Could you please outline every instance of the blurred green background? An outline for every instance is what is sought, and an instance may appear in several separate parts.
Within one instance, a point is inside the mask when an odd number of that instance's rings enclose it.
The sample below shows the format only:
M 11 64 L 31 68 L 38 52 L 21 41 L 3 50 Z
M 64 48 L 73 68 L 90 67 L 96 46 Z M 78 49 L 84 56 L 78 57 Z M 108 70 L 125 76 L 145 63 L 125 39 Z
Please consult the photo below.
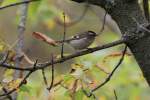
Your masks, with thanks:
M 88 90 L 92 88 L 98 84 L 102 83 L 117 63 L 121 55 L 124 45 L 120 45 L 115 47 L 95 52 L 91 54 L 86 55 L 67 61 L 62 64 L 55 64 L 55 84 L 60 80 L 64 80 L 61 85 L 54 87 L 50 93 L 46 90 L 46 86 L 44 84 L 42 76 L 41 71 L 37 71 L 36 73 L 32 74 L 28 80 L 27 84 L 20 88 L 19 93 L 18 100 L 72 100 L 73 96 L 75 97 L 75 100 L 93 100 L 93 97 L 87 98 L 84 94 L 81 89 L 81 83 Z M 60 55 L 60 47 L 53 47 L 43 42 L 36 39 L 31 35 L 34 31 L 43 33 L 56 40 L 61 40 L 63 35 L 63 17 L 62 13 L 65 12 L 67 18 L 66 23 L 70 23 L 76 21 L 82 16 L 87 4 L 80 4 L 73 2 L 69 0 L 40 0 L 42 1 L 32 3 L 29 5 L 27 22 L 26 23 L 26 29 L 24 37 L 24 51 L 28 57 L 34 61 L 38 58 L 41 63 L 50 59 L 50 54 L 53 53 L 56 55 Z M 110 81 L 104 86 L 95 92 L 94 92 L 98 100 L 115 100 L 115 96 L 113 91 L 115 90 L 118 98 L 118 100 L 150 100 L 150 90 L 147 83 L 143 77 L 139 67 L 136 62 L 132 55 L 126 55 L 125 59 L 119 69 L 115 73 Z M 1 42 L 0 47 L 0 51 L 2 52 L 6 50 L 8 45 L 12 46 L 17 39 L 18 32 L 17 27 L 19 20 L 19 10 L 20 6 L 15 6 L 0 11 L 0 38 Z M 74 24 L 67 27 L 67 37 L 69 37 L 76 33 L 91 30 L 99 33 L 102 24 L 105 11 L 103 9 L 93 5 L 90 5 L 86 12 L 85 16 L 78 22 Z M 95 40 L 95 42 L 90 46 L 93 47 L 114 41 L 121 37 L 120 32 L 111 17 L 107 15 L 105 29 Z M 46 75 L 48 79 L 49 85 L 51 81 L 51 74 L 50 67 L 46 69 Z M 79 79 L 77 86 L 76 92 L 72 95 L 72 91 L 73 84 L 76 79 Z M 70 45 L 65 45 L 65 54 L 70 54 L 74 52 L 69 46 Z M 1 5 L 1 6 L 5 5 L 19 1 L 20 0 L 4 0 Z M 5 72 L 5 78 L 13 74 L 7 74 L 10 72 Z M 72 68 L 74 68 L 76 72 L 69 73 Z M 131 54 L 129 50 L 127 52 Z M 15 46 L 12 48 L 15 49 Z M 88 69 L 85 71 L 83 70 Z

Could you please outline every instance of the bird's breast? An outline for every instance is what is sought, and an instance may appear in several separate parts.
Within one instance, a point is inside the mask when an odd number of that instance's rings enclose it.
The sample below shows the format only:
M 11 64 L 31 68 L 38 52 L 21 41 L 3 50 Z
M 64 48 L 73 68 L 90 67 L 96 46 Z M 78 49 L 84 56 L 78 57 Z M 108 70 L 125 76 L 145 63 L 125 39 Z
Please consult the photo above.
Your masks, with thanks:
M 73 40 L 68 43 L 73 47 L 73 48 L 78 50 L 85 49 L 94 41 L 94 38 L 83 38 L 81 39 Z

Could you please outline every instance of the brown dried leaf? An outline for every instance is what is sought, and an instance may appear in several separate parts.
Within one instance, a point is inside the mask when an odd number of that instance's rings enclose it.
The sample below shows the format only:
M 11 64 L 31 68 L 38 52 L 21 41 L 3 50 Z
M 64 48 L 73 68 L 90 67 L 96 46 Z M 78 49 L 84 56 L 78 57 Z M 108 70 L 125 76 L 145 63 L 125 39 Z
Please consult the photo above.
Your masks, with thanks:
M 19 86 L 22 80 L 22 78 L 17 78 L 19 79 L 8 81 L 7 83 L 5 80 L 4 85 L 8 90 L 10 90 L 17 89 L 18 91 L 19 87 Z
M 22 53 L 26 62 L 32 65 L 35 63 L 35 62 L 30 59 L 23 51 Z
M 122 52 L 115 52 L 111 54 L 110 54 L 105 57 L 104 56 L 103 63 L 105 63 L 109 58 L 113 58 L 120 57 L 122 54 Z M 127 56 L 131 56 L 133 54 L 126 52 L 125 55 Z
M 53 46 L 57 46 L 57 42 L 51 38 L 42 33 L 38 32 L 33 32 L 32 36 L 33 34 L 33 38 L 34 37 L 37 39 L 41 40 Z
M 98 67 L 96 68 L 100 69 L 100 71 L 104 72 L 106 74 L 110 74 L 109 70 L 108 69 L 104 64 L 105 63 L 97 63 L 95 67 Z

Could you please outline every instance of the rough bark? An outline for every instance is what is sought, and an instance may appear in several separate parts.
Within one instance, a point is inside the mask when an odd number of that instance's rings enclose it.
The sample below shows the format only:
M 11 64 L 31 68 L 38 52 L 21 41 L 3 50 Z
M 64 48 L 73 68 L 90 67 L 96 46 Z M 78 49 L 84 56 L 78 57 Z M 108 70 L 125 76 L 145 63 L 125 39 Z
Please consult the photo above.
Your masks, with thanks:
M 24 42 L 24 34 L 27 17 L 28 5 L 29 4 L 23 4 L 22 6 L 21 4 L 20 13 L 20 21 L 18 27 L 18 34 L 19 32 L 18 37 L 18 42 L 16 48 L 16 54 L 18 58 L 19 58 L 19 57 L 21 54 L 23 50 Z M 16 71 L 15 71 L 14 75 L 14 79 L 16 79 L 20 77 L 21 73 L 22 73 L 24 72 Z M 21 64 L 19 59 L 16 59 L 15 63 L 17 67 L 21 67 Z M 15 93 L 14 92 L 13 98 L 16 99 L 17 99 L 17 95 L 19 94 Z M 24 1 L 26 0 L 22 0 L 20 1 Z
M 144 34 L 142 32 L 136 33 L 134 33 L 138 28 L 136 21 L 140 24 L 143 25 L 148 23 L 145 18 L 139 4 L 138 5 L 138 0 L 92 0 L 88 0 L 89 3 L 92 4 L 100 6 L 104 8 L 111 16 L 116 22 L 118 25 L 122 33 L 122 34 L 126 34 L 128 36 L 135 35 L 135 34 L 140 36 L 140 35 Z M 148 84 L 150 85 L 150 35 L 146 35 L 148 36 L 141 38 L 137 40 L 136 39 L 131 41 L 127 42 L 127 44 L 132 52 L 136 60 L 139 65 Z M 84 2 L 87 0 L 71 0 L 77 2 L 79 3 Z M 112 2 L 112 5 L 110 2 L 109 2 L 110 1 Z M 149 33 L 144 33 L 147 34 Z M 111 1 L 115 1 L 113 2 Z

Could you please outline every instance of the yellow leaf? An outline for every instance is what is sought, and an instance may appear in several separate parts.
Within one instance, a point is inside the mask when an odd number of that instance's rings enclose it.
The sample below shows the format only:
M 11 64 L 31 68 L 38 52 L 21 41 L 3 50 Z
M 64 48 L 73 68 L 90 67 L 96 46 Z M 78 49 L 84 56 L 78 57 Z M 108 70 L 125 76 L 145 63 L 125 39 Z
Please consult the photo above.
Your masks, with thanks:
M 65 14 L 65 21 L 66 23 L 70 23 L 71 21 L 70 17 L 69 16 Z M 59 18 L 60 21 L 63 22 L 64 22 L 64 15 L 62 13 Z
M 1 91 L 3 87 L 0 83 L 0 91 Z
M 84 68 L 84 65 L 79 64 L 75 63 L 76 64 L 72 64 L 71 67 L 74 69 L 80 68 Z
M 49 19 L 44 22 L 44 23 L 48 29 L 53 29 L 55 25 L 55 21 L 51 19 Z
M 21 84 L 22 79 L 20 78 L 19 78 L 15 80 L 12 80 L 4 84 L 4 87 L 8 89 L 8 90 L 17 89 L 18 89 L 20 82 Z
M 15 71 L 11 69 L 7 69 L 4 74 L 4 77 L 12 76 L 14 72 Z
M 100 96 L 98 100 L 106 100 L 106 97 L 102 96 Z
M 0 51 L 1 53 L 4 49 L 4 46 L 2 45 L 0 45 Z

